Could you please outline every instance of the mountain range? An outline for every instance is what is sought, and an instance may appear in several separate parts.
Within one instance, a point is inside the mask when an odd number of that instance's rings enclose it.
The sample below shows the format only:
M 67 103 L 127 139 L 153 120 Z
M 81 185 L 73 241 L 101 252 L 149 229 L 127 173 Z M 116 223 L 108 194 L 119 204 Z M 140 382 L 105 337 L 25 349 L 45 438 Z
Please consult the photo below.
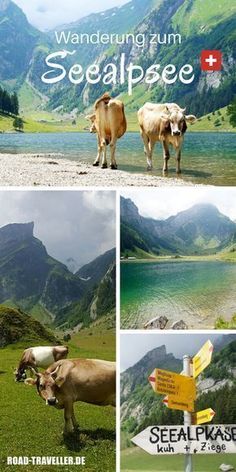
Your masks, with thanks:
M 154 393 L 148 381 L 148 377 L 155 367 L 162 369 L 180 373 L 182 369 L 182 360 L 178 359 L 172 353 L 168 353 L 164 344 L 150 351 L 141 359 L 131 367 L 121 374 L 121 413 L 122 447 L 124 448 L 131 445 L 129 439 L 148 426 L 156 424 L 183 424 L 183 412 L 166 408 L 162 402 L 163 396 Z M 229 422 L 235 422 L 235 411 L 232 413 L 231 403 L 234 397 L 236 388 L 235 381 L 235 362 L 236 344 L 235 335 L 219 335 L 214 345 L 214 350 L 211 364 L 201 375 L 198 379 L 197 388 L 198 394 L 196 407 L 197 411 L 212 407 L 216 413 L 213 421 L 216 425 Z
M 115 307 L 115 249 L 109 251 L 75 273 L 71 273 L 65 265 L 50 256 L 42 242 L 33 235 L 34 222 L 22 224 L 10 224 L 0 229 L 0 304 L 19 308 L 30 313 L 42 322 L 56 325 L 61 324 L 62 319 L 65 326 L 72 326 L 81 323 L 87 325 L 98 317 L 104 315 Z M 88 309 L 82 318 L 75 314 L 85 302 L 88 303 L 88 299 L 93 308 L 93 314 Z M 71 312 L 73 308 L 73 323 L 71 319 Z M 104 294 L 103 288 L 105 284 L 106 289 Z M 86 278 L 81 276 L 86 272 Z
M 182 38 L 181 44 L 160 44 L 156 48 L 148 41 L 143 51 L 130 42 L 121 46 L 112 45 L 82 45 L 71 59 L 64 61 L 68 65 L 75 61 L 85 65 L 95 62 L 102 66 L 117 59 L 123 51 L 126 55 L 126 63 L 133 62 L 146 67 L 154 63 L 161 64 L 173 63 L 177 65 L 191 62 L 195 69 L 195 81 L 188 86 L 178 83 L 167 87 L 162 84 L 146 87 L 142 84 L 135 86 L 133 97 L 127 97 L 124 86 L 120 85 L 105 87 L 108 92 L 112 89 L 114 95 L 121 95 L 125 101 L 127 110 L 133 111 L 146 100 L 159 101 L 176 101 L 188 108 L 189 112 L 202 115 L 229 104 L 235 93 L 235 62 L 236 54 L 235 43 L 236 5 L 229 0 L 218 1 L 206 0 L 203 5 L 202 0 L 133 0 L 122 6 L 92 14 L 75 22 L 55 28 L 58 32 L 65 31 L 90 34 L 98 31 L 108 33 L 141 33 L 145 35 L 159 33 L 163 39 L 164 34 L 179 33 Z M 12 0 L 0 0 L 0 84 L 10 90 L 18 91 L 22 108 L 26 109 L 29 103 L 27 96 L 37 97 L 37 106 L 51 110 L 62 106 L 64 111 L 76 109 L 83 110 L 93 103 L 96 98 L 104 92 L 104 84 L 74 86 L 66 80 L 54 86 L 48 86 L 41 81 L 41 76 L 46 70 L 45 59 L 47 54 L 66 47 L 57 45 L 54 32 L 42 32 L 31 26 L 23 12 Z M 202 49 L 220 49 L 223 53 L 223 73 L 206 74 L 200 70 L 199 57 Z
M 211 204 L 197 204 L 192 207 L 166 219 L 160 220 L 141 216 L 137 207 L 131 200 L 121 197 L 121 254 L 124 256 L 136 255 L 145 257 L 145 253 L 151 255 L 162 255 L 166 254 L 175 255 L 202 255 L 213 254 L 223 250 L 233 245 L 236 241 L 236 223 L 231 220 L 220 212 L 217 207 Z

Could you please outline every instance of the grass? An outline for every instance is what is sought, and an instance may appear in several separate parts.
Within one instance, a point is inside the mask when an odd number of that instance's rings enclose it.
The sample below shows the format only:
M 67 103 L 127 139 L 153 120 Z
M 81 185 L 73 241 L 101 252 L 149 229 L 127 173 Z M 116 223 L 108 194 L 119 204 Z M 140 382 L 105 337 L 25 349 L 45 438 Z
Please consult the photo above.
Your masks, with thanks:
M 236 5 L 230 0 L 220 0 L 216 2 L 215 0 L 195 0 L 193 4 L 189 6 L 188 0 L 186 0 L 181 6 L 173 17 L 172 21 L 174 29 L 178 29 L 182 34 L 193 34 L 193 32 L 203 32 L 211 28 L 220 21 L 222 21 L 231 16 L 236 12 Z
M 14 382 L 12 369 L 17 365 L 23 348 L 18 344 L 0 350 L 0 362 L 1 366 L 0 377 L 1 388 L 0 467 L 1 472 L 11 471 L 13 467 L 5 465 L 7 456 L 86 456 L 86 465 L 82 468 L 88 472 L 113 472 L 115 468 L 115 413 L 113 407 L 99 407 L 82 403 L 75 403 L 75 413 L 80 425 L 80 430 L 65 439 L 62 434 L 63 424 L 63 412 L 46 406 L 36 393 L 35 388 Z M 115 336 L 113 330 L 103 331 L 101 323 L 96 326 L 75 335 L 69 343 L 69 357 L 80 357 L 103 358 L 111 360 L 115 360 Z M 46 472 L 59 470 L 57 466 L 23 466 L 15 466 L 13 471 L 42 471 Z M 77 469 L 72 467 L 68 468 L 64 466 L 63 470 L 71 471 Z
M 24 132 L 29 133 L 43 133 L 84 132 L 84 129 L 88 127 L 88 122 L 82 114 L 76 118 L 76 125 L 72 125 L 72 118 L 64 118 L 58 114 L 41 110 L 29 110 L 23 114 L 24 124 Z M 211 113 L 202 117 L 194 124 L 188 127 L 189 131 L 194 132 L 235 132 L 236 128 L 232 127 L 229 122 L 229 118 L 227 114 L 227 106 L 213 113 Z M 139 132 L 139 128 L 137 120 L 137 111 L 144 103 L 150 99 L 150 93 L 145 91 L 144 87 L 142 85 L 135 87 L 133 96 L 129 98 L 126 94 L 121 97 L 124 102 L 126 107 L 127 129 L 128 132 Z M 5 115 L 0 115 L 0 132 L 14 132 L 13 123 L 13 118 Z M 219 126 L 214 123 L 218 122 Z
M 129 472 L 133 471 L 138 472 L 182 472 L 184 468 L 184 455 L 169 455 L 152 456 L 137 448 L 130 448 L 121 452 L 121 470 L 124 472 Z M 211 454 L 207 455 L 198 455 L 193 458 L 193 468 L 194 472 L 215 472 L 219 470 L 219 466 L 223 463 L 230 464 L 236 467 L 236 459 L 235 455 L 225 454 Z
M 225 320 L 221 317 L 216 320 L 215 325 L 215 329 L 236 329 L 236 315 L 234 315 L 230 321 L 227 321 Z

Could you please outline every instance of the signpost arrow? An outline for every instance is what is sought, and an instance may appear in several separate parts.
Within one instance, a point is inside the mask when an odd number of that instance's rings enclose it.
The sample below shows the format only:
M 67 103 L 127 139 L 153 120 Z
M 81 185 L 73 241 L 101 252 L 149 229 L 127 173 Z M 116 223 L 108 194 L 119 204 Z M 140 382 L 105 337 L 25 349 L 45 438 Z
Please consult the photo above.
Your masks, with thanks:
M 213 350 L 213 345 L 209 339 L 203 346 L 198 353 L 194 356 L 192 360 L 193 366 L 193 377 L 196 378 L 211 362 Z
M 193 414 L 192 416 L 192 420 L 193 424 L 198 425 L 206 423 L 211 422 L 214 416 L 215 416 L 215 412 L 213 409 L 209 408 Z
M 163 400 L 163 402 L 168 408 L 176 410 L 186 411 L 190 412 L 194 412 L 194 401 L 188 400 L 189 399 L 183 400 L 179 400 L 179 398 L 172 395 L 167 395 Z
M 188 426 L 151 426 L 147 428 L 132 439 L 133 443 L 152 455 L 167 454 L 200 454 L 223 453 L 236 453 L 236 425 L 222 425 Z
M 196 398 L 196 388 L 194 379 L 186 376 L 172 372 L 156 368 L 149 377 L 149 381 L 151 384 L 153 389 L 156 393 L 174 395 L 180 400 L 187 400 L 194 401 Z

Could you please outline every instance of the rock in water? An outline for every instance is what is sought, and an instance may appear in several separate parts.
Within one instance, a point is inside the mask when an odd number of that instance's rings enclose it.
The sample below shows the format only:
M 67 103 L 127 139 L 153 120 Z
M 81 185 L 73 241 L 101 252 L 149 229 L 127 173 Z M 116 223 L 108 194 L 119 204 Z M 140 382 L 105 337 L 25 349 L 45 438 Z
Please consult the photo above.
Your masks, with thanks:
M 188 329 L 188 327 L 186 323 L 182 320 L 175 322 L 171 325 L 170 329 L 179 330 L 183 330 Z
M 153 319 L 149 321 L 144 325 L 144 329 L 161 329 L 161 330 L 165 329 L 166 326 L 168 322 L 168 320 L 166 316 L 161 316 L 159 317 L 153 318 Z

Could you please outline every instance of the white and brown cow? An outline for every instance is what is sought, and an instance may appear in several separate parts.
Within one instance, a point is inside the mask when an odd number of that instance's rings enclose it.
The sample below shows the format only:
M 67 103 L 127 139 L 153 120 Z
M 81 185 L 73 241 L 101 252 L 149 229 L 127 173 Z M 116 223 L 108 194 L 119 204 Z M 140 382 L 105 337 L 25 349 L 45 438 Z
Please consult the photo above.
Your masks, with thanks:
M 50 366 L 44 373 L 35 373 L 37 379 L 29 378 L 25 380 L 25 384 L 36 385 L 39 394 L 46 404 L 60 409 L 64 409 L 64 416 L 65 422 L 64 433 L 70 433 L 77 427 L 74 413 L 73 404 L 78 401 L 102 406 L 111 405 L 115 406 L 116 392 L 116 372 L 115 363 L 107 361 L 94 359 L 68 359 L 59 361 Z
M 117 165 L 115 157 L 116 144 L 117 140 L 125 134 L 127 128 L 127 124 L 124 109 L 124 105 L 120 100 L 112 99 L 108 93 L 106 93 L 95 102 L 95 111 L 92 115 L 88 115 L 86 118 L 91 121 L 90 133 L 97 133 L 98 147 L 98 153 L 93 165 L 98 167 L 102 156 L 102 168 L 107 168 L 107 146 L 110 145 L 111 160 L 110 169 L 117 169 Z
M 38 347 L 32 347 L 24 350 L 17 369 L 15 371 L 15 380 L 18 381 L 22 380 L 26 378 L 26 372 L 25 374 L 26 369 L 33 368 L 36 372 L 38 367 L 46 368 L 52 364 L 52 363 L 61 359 L 65 359 L 68 354 L 68 347 L 64 346 L 40 346 Z
M 197 118 L 193 115 L 185 115 L 185 109 L 180 108 L 176 103 L 155 104 L 147 102 L 138 112 L 138 119 L 140 128 L 140 132 L 144 143 L 144 149 L 147 159 L 147 169 L 152 170 L 152 158 L 155 145 L 158 141 L 162 142 L 164 163 L 163 170 L 164 174 L 168 172 L 168 161 L 170 157 L 169 145 L 171 145 L 175 148 L 176 154 L 176 172 L 181 173 L 180 165 L 181 155 L 181 150 L 185 133 L 187 129 L 187 122 L 193 123 Z

